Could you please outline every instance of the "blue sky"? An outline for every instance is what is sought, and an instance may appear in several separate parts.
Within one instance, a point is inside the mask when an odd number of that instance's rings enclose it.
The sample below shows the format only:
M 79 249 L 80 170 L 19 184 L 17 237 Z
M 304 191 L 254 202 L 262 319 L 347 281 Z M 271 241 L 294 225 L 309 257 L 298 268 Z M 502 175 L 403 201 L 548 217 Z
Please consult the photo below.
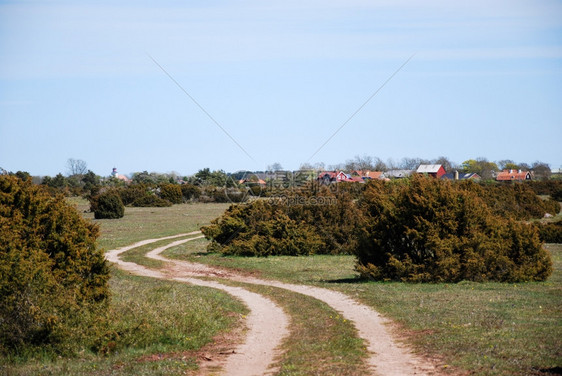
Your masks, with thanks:
M 403 157 L 436 158 L 443 155 L 458 163 L 473 157 L 531 163 L 540 159 L 555 168 L 562 166 L 562 1 L 440 1 L 289 0 L 281 1 L 22 1 L 0 1 L 0 167 L 10 171 L 24 170 L 38 176 L 65 172 L 68 158 L 83 159 L 96 174 L 109 175 L 113 166 L 126 175 L 136 171 L 178 172 L 187 176 L 204 167 L 234 171 L 243 169 L 260 170 L 278 161 L 286 169 L 297 169 L 302 162 L 336 164 L 360 155 L 399 160 Z M 414 53 L 414 57 L 313 157 L 314 152 Z M 220 129 L 148 56 L 152 56 L 236 142 Z

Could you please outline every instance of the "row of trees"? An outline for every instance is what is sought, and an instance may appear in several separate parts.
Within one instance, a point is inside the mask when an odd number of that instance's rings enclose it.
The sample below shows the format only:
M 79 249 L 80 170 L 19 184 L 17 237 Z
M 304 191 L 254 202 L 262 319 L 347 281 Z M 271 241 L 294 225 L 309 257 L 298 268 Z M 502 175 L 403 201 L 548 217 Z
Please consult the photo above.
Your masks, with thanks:
M 311 164 L 305 163 L 299 169 L 316 171 L 323 170 L 342 170 L 346 171 L 361 170 L 384 171 L 397 169 L 414 170 L 421 164 L 442 164 L 446 171 L 474 172 L 478 174 L 485 180 L 493 178 L 495 173 L 504 169 L 527 170 L 533 172 L 535 179 L 543 180 L 551 177 L 551 167 L 546 163 L 538 161 L 531 164 L 525 163 L 517 163 L 512 160 L 502 160 L 495 162 L 482 158 L 470 159 L 458 164 L 443 156 L 431 160 L 419 158 L 403 158 L 399 161 L 390 160 L 384 161 L 378 157 L 364 156 L 356 156 L 344 163 L 333 165 L 327 167 L 322 163 Z M 70 158 L 67 162 L 66 176 L 59 172 L 56 176 L 32 177 L 28 172 L 20 171 L 13 174 L 25 180 L 30 177 L 34 183 L 45 185 L 53 190 L 60 190 L 69 195 L 83 195 L 100 186 L 122 186 L 126 184 L 121 180 L 110 177 L 100 177 L 87 168 L 86 161 Z M 237 186 L 238 180 L 254 173 L 248 171 L 229 174 L 222 170 L 212 171 L 208 168 L 203 168 L 191 176 L 180 177 L 177 173 L 160 173 L 143 171 L 133 173 L 131 179 L 132 183 L 149 185 L 174 184 L 185 182 L 198 186 L 210 186 L 231 188 Z M 267 172 L 274 172 L 284 170 L 280 162 L 268 166 Z

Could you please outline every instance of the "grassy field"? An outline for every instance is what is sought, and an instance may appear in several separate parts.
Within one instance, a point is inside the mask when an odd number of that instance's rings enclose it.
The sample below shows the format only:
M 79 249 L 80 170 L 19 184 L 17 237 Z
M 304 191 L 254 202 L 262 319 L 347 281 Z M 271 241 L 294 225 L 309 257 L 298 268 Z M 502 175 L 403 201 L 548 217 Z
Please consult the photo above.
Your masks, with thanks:
M 89 213 L 89 203 L 81 198 L 72 198 L 68 201 L 75 206 L 85 217 L 100 225 L 101 235 L 98 244 L 106 250 L 128 245 L 144 239 L 161 237 L 199 230 L 201 226 L 208 224 L 213 219 L 219 216 L 228 208 L 230 204 L 199 203 L 176 205 L 171 207 L 155 208 L 144 208 L 126 207 L 125 216 L 118 220 L 108 219 L 94 220 L 93 213 Z
M 555 272 L 548 281 L 540 283 L 510 284 L 488 283 L 431 284 L 376 283 L 359 280 L 354 269 L 354 258 L 350 256 L 277 257 L 263 258 L 224 257 L 206 252 L 207 240 L 199 239 L 165 251 L 168 256 L 230 268 L 259 277 L 332 288 L 346 293 L 382 312 L 397 323 L 396 328 L 404 340 L 414 344 L 418 352 L 441 359 L 449 370 L 481 375 L 550 375 L 546 371 L 562 365 L 562 245 L 548 245 L 555 262 Z M 128 275 L 114 269 L 111 284 L 113 297 L 110 328 L 99 346 L 109 354 L 95 354 L 85 349 L 72 359 L 56 359 L 38 356 L 31 360 L 0 363 L 0 375 L 179 375 L 196 369 L 195 350 L 217 335 L 235 327 L 246 310 L 239 302 L 216 290 Z M 244 285 L 277 301 L 292 317 L 290 338 L 283 345 L 289 351 L 278 361 L 282 375 L 342 374 L 351 375 L 365 374 L 360 362 L 365 356 L 362 340 L 357 338 L 353 327 L 328 306 L 311 298 L 274 288 Z M 97 220 L 102 234 L 99 243 L 104 249 L 113 249 L 145 239 L 194 231 L 219 215 L 227 208 L 228 204 L 188 204 L 162 208 L 127 208 L 124 218 L 117 220 Z M 128 259 L 141 260 L 144 253 L 161 244 L 155 243 L 124 255 Z M 71 199 L 81 212 L 88 210 L 85 200 Z M 325 345 L 327 337 L 333 339 L 330 345 Z M 82 213 L 85 217 L 92 218 L 92 213 Z
M 544 375 L 562 364 L 562 245 L 547 245 L 553 257 L 555 272 L 548 281 L 540 283 L 508 284 L 496 283 L 418 284 L 368 282 L 359 280 L 354 270 L 354 257 L 348 256 L 277 257 L 259 258 L 224 257 L 217 254 L 206 254 L 206 240 L 202 239 L 193 241 L 166 251 L 167 256 L 234 269 L 257 276 L 291 282 L 317 285 L 342 291 L 375 308 L 395 321 L 397 333 L 403 333 L 404 340 L 414 344 L 420 353 L 441 359 L 449 369 L 462 370 L 480 375 Z

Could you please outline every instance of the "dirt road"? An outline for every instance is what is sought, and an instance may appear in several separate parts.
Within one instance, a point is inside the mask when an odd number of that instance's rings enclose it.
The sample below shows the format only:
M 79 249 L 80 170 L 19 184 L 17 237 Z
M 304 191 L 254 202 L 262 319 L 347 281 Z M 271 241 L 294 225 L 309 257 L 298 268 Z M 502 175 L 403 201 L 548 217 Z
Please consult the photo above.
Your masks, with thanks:
M 229 356 L 223 368 L 223 375 L 262 375 L 275 373 L 276 370 L 270 367 L 279 351 L 278 346 L 287 334 L 290 320 L 280 307 L 264 297 L 241 288 L 224 285 L 218 282 L 201 280 L 196 277 L 210 277 L 223 278 L 240 282 L 278 287 L 313 297 L 326 303 L 339 312 L 347 319 L 354 322 L 360 337 L 364 339 L 371 354 L 368 360 L 373 375 L 403 376 L 408 375 L 437 375 L 438 371 L 430 362 L 418 357 L 403 345 L 399 344 L 388 329 L 389 320 L 385 319 L 375 310 L 352 299 L 346 295 L 332 290 L 311 286 L 291 284 L 242 276 L 235 273 L 213 268 L 205 265 L 168 259 L 160 255 L 164 250 L 201 237 L 200 231 L 163 238 L 150 239 L 122 248 L 107 252 L 107 259 L 118 264 L 120 268 L 137 274 L 151 277 L 169 279 L 223 290 L 243 301 L 252 312 L 247 318 L 246 324 L 249 328 L 245 342 L 235 349 L 235 353 Z M 160 270 L 149 269 L 137 264 L 121 261 L 118 255 L 133 248 L 161 240 L 183 238 L 148 252 L 146 257 L 166 262 L 166 266 Z

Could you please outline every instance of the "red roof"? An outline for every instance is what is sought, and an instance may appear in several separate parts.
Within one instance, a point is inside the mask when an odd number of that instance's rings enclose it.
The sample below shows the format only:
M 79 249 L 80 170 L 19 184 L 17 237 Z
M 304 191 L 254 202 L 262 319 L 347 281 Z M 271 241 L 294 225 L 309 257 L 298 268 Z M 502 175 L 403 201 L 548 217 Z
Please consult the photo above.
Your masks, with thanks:
M 501 181 L 522 180 L 530 180 L 531 177 L 529 172 L 527 171 L 515 170 L 504 170 L 501 172 L 497 174 L 496 180 Z
M 381 177 L 382 173 L 381 171 L 357 170 L 351 172 L 352 176 L 355 175 L 357 175 L 363 178 L 375 179 L 379 179 Z
M 380 179 L 382 172 L 380 171 L 366 171 L 363 176 L 371 179 Z
M 358 182 L 362 182 L 360 183 L 364 182 L 363 178 L 359 176 L 352 176 L 351 178 L 346 181 Z
M 364 182 L 363 177 L 359 176 L 351 176 L 347 174 L 342 171 L 336 172 L 338 171 L 324 171 L 319 174 L 318 179 L 323 179 L 327 176 L 330 180 L 330 181 L 343 182 Z

